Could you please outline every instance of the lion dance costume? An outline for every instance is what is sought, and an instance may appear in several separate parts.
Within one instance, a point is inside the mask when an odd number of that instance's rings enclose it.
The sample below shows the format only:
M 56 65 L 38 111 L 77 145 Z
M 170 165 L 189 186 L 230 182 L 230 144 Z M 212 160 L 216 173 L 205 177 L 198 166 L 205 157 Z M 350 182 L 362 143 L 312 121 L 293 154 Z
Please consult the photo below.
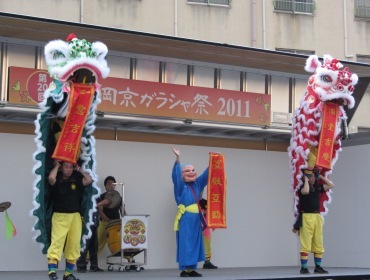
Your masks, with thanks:
M 82 249 L 91 233 L 90 227 L 95 206 L 95 199 L 99 193 L 99 189 L 96 184 L 97 178 L 95 171 L 96 164 L 95 159 L 95 140 L 92 134 L 95 129 L 94 123 L 96 118 L 95 112 L 100 100 L 100 86 L 99 81 L 107 77 L 109 73 L 106 58 L 108 50 L 105 44 L 98 42 L 90 43 L 84 39 L 79 40 L 74 34 L 70 34 L 66 42 L 61 40 L 55 40 L 48 43 L 44 49 L 45 57 L 49 72 L 53 80 L 49 87 L 44 94 L 44 100 L 40 104 L 42 112 L 38 114 L 35 124 L 37 151 L 33 154 L 35 163 L 33 172 L 36 176 L 33 186 L 34 190 L 34 208 L 31 214 L 38 219 L 34 226 L 36 241 L 43 245 L 42 253 L 46 254 L 51 242 L 51 219 L 52 215 L 51 192 L 48 180 L 48 176 L 54 165 L 54 160 L 65 161 L 80 165 L 93 178 L 93 183 L 85 188 L 85 192 L 82 201 L 82 211 L 81 215 L 84 221 L 81 243 Z
M 294 196 L 294 216 L 298 217 L 300 205 L 298 192 L 303 183 L 303 173 L 311 173 L 315 168 L 322 176 L 327 178 L 332 172 L 333 167 L 338 158 L 338 154 L 341 150 L 341 128 L 342 124 L 346 124 L 347 117 L 343 106 L 346 105 L 350 109 L 354 107 L 355 102 L 352 94 L 358 81 L 358 76 L 350 72 L 348 68 L 343 66 L 338 60 L 328 55 L 324 55 L 322 64 L 316 55 L 312 55 L 306 60 L 305 71 L 313 73 L 308 81 L 307 90 L 303 98 L 300 103 L 300 107 L 295 111 L 290 144 L 288 151 L 290 160 L 291 174 L 291 190 Z M 331 202 L 331 191 L 329 190 L 322 194 L 320 201 L 320 212 L 323 216 L 328 212 L 327 204 Z

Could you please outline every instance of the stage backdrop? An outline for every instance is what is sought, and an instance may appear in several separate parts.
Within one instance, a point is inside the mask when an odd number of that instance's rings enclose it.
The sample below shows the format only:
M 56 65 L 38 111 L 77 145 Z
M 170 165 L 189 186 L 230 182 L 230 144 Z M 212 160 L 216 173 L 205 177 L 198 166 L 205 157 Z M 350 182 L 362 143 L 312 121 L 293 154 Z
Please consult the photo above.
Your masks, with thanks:
M 213 262 L 221 267 L 299 266 L 298 254 L 299 246 L 297 238 L 291 233 L 292 215 L 292 199 L 289 192 L 288 159 L 287 153 L 205 147 L 180 146 L 182 162 L 194 164 L 198 172 L 202 172 L 208 164 L 208 155 L 210 151 L 219 152 L 224 155 L 228 182 L 227 209 L 227 229 L 217 229 L 213 234 Z M 175 158 L 170 145 L 98 140 L 97 145 L 97 169 L 100 187 L 106 175 L 114 175 L 118 182 L 124 182 L 127 214 L 149 214 L 148 223 L 148 269 L 176 268 L 175 257 L 175 234 L 173 230 L 173 221 L 176 210 L 171 179 L 171 171 Z M 333 201 L 325 221 L 325 266 L 348 267 L 370 267 L 367 261 L 370 257 L 370 224 L 368 220 L 370 194 L 368 190 L 370 158 L 370 145 L 344 148 L 332 179 L 336 184 L 333 196 Z M 32 183 L 34 179 L 32 175 L 34 144 L 32 135 L 0 134 L 0 151 L 2 163 L 1 170 L 0 201 L 11 201 L 12 205 L 8 212 L 18 231 L 17 236 L 7 241 L 5 235 L 5 214 L 0 212 L 0 271 L 29 270 L 46 270 L 46 257 L 42 255 L 38 244 L 34 243 L 31 229 L 35 220 L 29 215 L 33 200 Z M 106 268 L 106 258 L 109 252 L 106 247 L 99 260 L 101 267 Z

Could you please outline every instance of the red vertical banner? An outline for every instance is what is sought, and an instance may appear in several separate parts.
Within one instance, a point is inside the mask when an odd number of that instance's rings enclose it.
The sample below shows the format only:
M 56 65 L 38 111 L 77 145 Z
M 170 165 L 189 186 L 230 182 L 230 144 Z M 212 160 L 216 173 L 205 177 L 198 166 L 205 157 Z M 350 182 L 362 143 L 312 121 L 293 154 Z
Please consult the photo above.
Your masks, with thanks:
M 224 158 L 221 154 L 217 153 L 210 153 L 209 168 L 209 172 L 207 192 L 207 224 L 209 228 L 226 228 L 226 178 L 224 162 Z
M 57 160 L 66 161 L 75 164 L 77 161 L 80 149 L 80 142 L 86 119 L 88 114 L 89 114 L 91 102 L 94 96 L 95 90 L 93 85 L 81 84 L 72 84 L 71 87 L 67 116 L 64 122 L 62 130 L 52 157 Z
M 339 105 L 329 102 L 325 102 L 323 107 L 323 111 L 322 126 L 318 148 L 318 153 L 316 163 L 317 166 L 322 167 L 328 169 L 332 169 L 332 165 L 333 151 L 336 134 L 336 129 L 337 123 L 339 116 Z

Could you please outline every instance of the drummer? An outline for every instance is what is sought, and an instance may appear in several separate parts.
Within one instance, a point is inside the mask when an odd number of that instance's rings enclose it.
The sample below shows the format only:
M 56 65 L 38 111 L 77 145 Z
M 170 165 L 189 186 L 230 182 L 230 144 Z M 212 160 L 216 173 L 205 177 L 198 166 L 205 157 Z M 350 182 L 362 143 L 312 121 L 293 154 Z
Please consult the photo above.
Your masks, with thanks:
M 107 242 L 106 228 L 109 222 L 114 220 L 121 219 L 121 216 L 126 214 L 125 209 L 122 203 L 122 198 L 120 194 L 115 190 L 116 182 L 115 178 L 112 176 L 107 176 L 104 181 L 104 186 L 106 190 L 100 197 L 100 201 L 98 209 L 100 218 L 100 221 L 98 229 L 98 255 L 103 250 Z

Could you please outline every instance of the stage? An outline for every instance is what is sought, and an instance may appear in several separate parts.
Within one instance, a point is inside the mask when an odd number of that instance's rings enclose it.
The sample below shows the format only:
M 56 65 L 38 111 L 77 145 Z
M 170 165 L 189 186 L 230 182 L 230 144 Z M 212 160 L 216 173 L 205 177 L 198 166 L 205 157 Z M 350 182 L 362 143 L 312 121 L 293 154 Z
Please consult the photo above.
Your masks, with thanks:
M 198 272 L 202 273 L 204 278 L 218 280 L 253 280 L 276 279 L 285 279 L 289 280 L 298 279 L 344 279 L 348 280 L 355 279 L 362 279 L 360 280 L 370 279 L 370 269 L 354 268 L 341 268 L 325 267 L 330 273 L 325 275 L 313 274 L 313 267 L 309 267 L 310 272 L 312 272 L 310 275 L 299 275 L 299 267 L 259 267 L 257 268 L 221 268 L 214 270 L 207 270 L 199 269 Z M 179 271 L 175 269 L 145 269 L 140 272 L 133 271 L 125 272 L 111 272 L 107 271 L 99 273 L 90 272 L 84 273 L 75 272 L 75 275 L 82 280 L 98 280 L 102 279 L 107 280 L 112 279 L 158 279 L 167 279 L 169 280 L 180 279 Z M 33 272 L 26 271 L 14 272 L 0 272 L 0 280 L 37 280 L 48 279 L 47 272 L 46 270 Z M 62 271 L 58 272 L 59 279 L 62 279 Z

